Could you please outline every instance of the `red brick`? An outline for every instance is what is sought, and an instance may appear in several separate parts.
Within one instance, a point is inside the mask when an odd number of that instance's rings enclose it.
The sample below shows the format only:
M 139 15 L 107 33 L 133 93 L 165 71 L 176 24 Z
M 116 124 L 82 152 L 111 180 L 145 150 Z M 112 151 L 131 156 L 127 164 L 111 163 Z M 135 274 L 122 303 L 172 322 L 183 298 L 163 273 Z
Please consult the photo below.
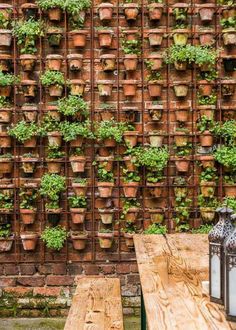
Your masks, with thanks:
M 38 268 L 38 272 L 43 275 L 47 275 L 52 273 L 52 265 L 50 264 L 42 264 L 44 265 L 39 265 Z
M 33 291 L 33 289 L 32 288 L 24 287 L 7 287 L 3 290 L 5 293 L 12 294 L 17 297 L 22 297 L 28 295 L 30 295 Z
M 116 272 L 119 274 L 129 274 L 130 272 L 130 264 L 120 263 L 122 264 L 117 264 L 116 268 Z
M 61 290 L 61 288 L 59 287 L 37 287 L 33 289 L 33 295 L 36 296 L 41 295 L 39 296 L 56 297 L 60 296 Z
M 17 275 L 19 274 L 19 270 L 17 265 L 11 264 L 7 265 L 4 266 L 5 271 L 5 275 Z
M 18 285 L 19 284 L 24 286 L 28 286 L 35 287 L 44 286 L 45 284 L 45 277 L 43 276 L 21 276 L 16 279 Z
M 138 265 L 136 264 L 131 264 L 130 267 L 130 271 L 133 273 L 138 273 Z
M 67 271 L 67 268 L 65 263 L 60 263 L 62 264 L 57 263 L 59 264 L 52 264 L 52 274 L 59 275 L 66 275 Z
M 82 274 L 83 269 L 81 264 L 70 264 L 69 263 L 68 268 L 69 275 L 77 275 Z
M 101 267 L 100 265 L 101 272 L 105 274 L 111 274 L 115 273 L 115 266 L 113 265 L 102 265 Z
M 31 264 L 21 264 L 20 267 L 20 271 L 21 275 L 32 275 L 36 273 L 36 269 L 35 265 Z
M 48 275 L 46 279 L 46 284 L 50 286 L 62 286 L 73 285 L 74 281 L 74 276 L 64 275 Z
M 127 275 L 127 284 L 136 284 L 140 283 L 140 279 L 139 275 L 133 274 L 129 275 Z
M 83 266 L 84 271 L 86 275 L 98 275 L 99 273 L 99 266 L 94 264 L 87 264 Z
M 7 277 L 0 277 L 0 288 L 3 287 L 12 287 L 16 285 L 16 280 L 15 278 Z

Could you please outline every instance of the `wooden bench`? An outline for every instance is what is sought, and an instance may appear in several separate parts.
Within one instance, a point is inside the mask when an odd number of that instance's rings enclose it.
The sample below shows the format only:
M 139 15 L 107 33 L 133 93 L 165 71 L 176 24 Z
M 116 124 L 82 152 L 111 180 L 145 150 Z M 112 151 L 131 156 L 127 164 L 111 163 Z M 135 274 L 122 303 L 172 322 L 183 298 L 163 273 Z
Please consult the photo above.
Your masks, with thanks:
M 211 303 L 207 294 L 203 293 L 202 288 L 202 280 L 206 280 L 208 269 L 208 248 L 207 235 L 176 234 L 167 236 L 157 235 L 135 235 L 134 240 L 143 296 L 145 311 L 142 324 L 142 330 L 146 329 L 146 322 L 149 330 L 221 330 L 232 329 L 231 324 L 226 321 L 225 315 L 222 306 Z
M 120 287 L 120 280 L 116 278 L 86 277 L 85 277 L 78 280 L 78 284 L 73 298 L 72 303 L 67 319 L 64 330 L 123 330 L 123 320 Z

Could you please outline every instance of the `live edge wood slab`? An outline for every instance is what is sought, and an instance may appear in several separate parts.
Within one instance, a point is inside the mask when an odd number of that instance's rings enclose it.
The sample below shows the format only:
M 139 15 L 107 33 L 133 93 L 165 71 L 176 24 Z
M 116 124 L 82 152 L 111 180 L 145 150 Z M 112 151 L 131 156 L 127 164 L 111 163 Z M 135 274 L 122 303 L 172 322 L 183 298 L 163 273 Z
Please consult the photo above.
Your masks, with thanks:
M 78 280 L 78 284 L 73 298 L 72 303 L 67 319 L 64 330 L 123 330 L 123 320 L 120 287 L 120 280 L 117 278 L 109 278 L 91 277 L 87 276 Z
M 221 306 L 211 303 L 208 296 L 202 292 L 201 280 L 207 280 L 208 276 L 208 246 L 207 235 L 176 234 L 163 236 L 161 235 L 135 235 L 134 239 L 136 255 L 137 259 L 147 318 L 148 330 L 218 330 L 233 329 L 230 324 L 226 319 Z

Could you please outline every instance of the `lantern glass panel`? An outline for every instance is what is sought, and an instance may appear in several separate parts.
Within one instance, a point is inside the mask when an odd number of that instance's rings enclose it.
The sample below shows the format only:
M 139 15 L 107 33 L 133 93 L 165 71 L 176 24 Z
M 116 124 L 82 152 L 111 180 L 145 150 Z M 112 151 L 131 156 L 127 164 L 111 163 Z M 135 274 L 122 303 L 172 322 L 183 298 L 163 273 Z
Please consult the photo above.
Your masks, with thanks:
M 236 268 L 232 268 L 229 272 L 229 307 L 229 314 L 232 315 L 236 316 L 236 279 Z
M 220 257 L 216 255 L 213 255 L 211 259 L 211 296 L 216 297 L 214 298 L 220 299 L 221 297 L 221 266 Z

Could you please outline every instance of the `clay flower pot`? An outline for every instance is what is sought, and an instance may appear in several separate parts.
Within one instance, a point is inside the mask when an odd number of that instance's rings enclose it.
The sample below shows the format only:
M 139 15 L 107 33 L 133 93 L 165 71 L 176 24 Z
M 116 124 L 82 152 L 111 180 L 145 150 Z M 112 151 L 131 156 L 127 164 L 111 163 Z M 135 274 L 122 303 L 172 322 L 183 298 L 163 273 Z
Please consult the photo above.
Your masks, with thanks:
M 113 10 L 113 6 L 114 8 L 113 4 L 109 3 L 102 3 L 98 6 L 98 10 L 99 18 L 101 21 L 110 21 L 112 18 Z
M 59 85 L 51 85 L 51 87 L 50 85 L 48 89 L 49 91 L 49 95 L 52 97 L 61 97 L 63 92 L 63 86 Z
M 49 146 L 56 147 L 60 147 L 62 142 L 62 136 L 60 132 L 55 131 L 53 132 L 48 132 L 48 142 Z
M 29 72 L 33 71 L 36 63 L 37 57 L 35 55 L 25 54 L 24 55 L 20 55 L 20 60 L 21 66 L 23 71 L 28 72 Z
M 78 137 L 74 140 L 70 141 L 70 146 L 73 147 L 81 147 L 84 141 L 84 137 L 82 136 L 76 136 Z
M 215 209 L 210 207 L 200 207 L 200 212 L 202 219 L 206 222 L 212 222 L 214 220 L 215 216 Z
M 60 71 L 62 63 L 63 57 L 63 56 L 56 54 L 51 54 L 46 56 L 47 69 L 56 71 Z
M 139 186 L 139 182 L 129 182 L 127 183 L 123 183 L 123 189 L 125 197 L 130 198 L 135 198 L 137 194 Z
M 181 131 L 175 131 L 174 140 L 177 147 L 182 147 L 187 145 L 188 143 L 189 138 L 188 133 Z
M 113 81 L 109 80 L 99 80 L 97 83 L 98 88 L 99 96 L 104 97 L 110 97 L 112 93 Z
M 128 156 L 124 157 L 123 156 L 123 160 L 128 171 L 132 171 L 131 172 L 136 170 L 136 165 L 135 167 L 134 160 L 135 160 L 134 157 Z
M 234 28 L 230 28 L 228 29 L 224 29 L 222 32 L 222 36 L 224 45 L 227 46 L 231 46 L 236 45 L 236 30 Z
M 85 169 L 86 159 L 86 157 L 84 156 L 72 156 L 69 158 L 69 162 L 70 161 L 73 173 L 83 173 Z
M 23 142 L 23 146 L 26 148 L 35 148 L 37 144 L 37 138 L 36 136 L 32 136 L 31 138 Z
M 34 157 L 29 158 L 21 157 L 22 165 L 23 172 L 27 174 L 31 174 L 34 173 L 37 161 L 38 161 L 38 158 Z
M 102 198 L 107 198 L 112 196 L 112 195 L 114 184 L 113 182 L 98 182 L 97 184 L 99 195 Z
M 25 105 L 21 107 L 21 110 L 23 114 L 24 120 L 27 122 L 35 122 L 37 119 L 38 112 L 36 111 L 38 111 L 38 107 L 33 104 L 28 104 L 30 105 Z
M 207 131 L 205 131 L 199 135 L 200 145 L 203 147 L 211 147 L 213 144 L 214 139 L 212 133 L 206 130 Z
M 162 147 L 163 143 L 164 137 L 163 133 L 159 133 L 154 131 L 152 133 L 152 131 L 148 133 L 150 143 L 151 147 L 158 147 L 156 148 Z
M 136 3 L 128 3 L 123 5 L 124 9 L 124 11 L 125 17 L 127 21 L 135 21 L 137 18 L 139 11 L 139 5 Z
M 70 208 L 71 218 L 73 223 L 75 224 L 79 224 L 84 223 L 86 212 L 86 208 Z
M 148 106 L 147 104 L 147 109 L 152 120 L 155 121 L 160 121 L 162 117 L 163 109 L 163 105 L 153 104 L 149 104 Z
M 3 148 L 10 148 L 11 146 L 11 137 L 5 132 L 0 132 L 0 147 Z
M 199 12 L 200 18 L 203 23 L 206 23 L 212 21 L 213 17 L 215 11 L 214 4 L 206 4 L 208 5 L 204 5 L 199 8 Z
M 103 139 L 103 143 L 105 147 L 114 147 L 116 146 L 116 142 L 114 138 L 108 138 L 104 140 Z M 110 154 L 109 153 L 109 151 L 108 154 L 104 155 L 106 154 L 101 155 L 105 157 Z
M 137 85 L 137 81 L 135 80 L 122 80 L 121 82 L 123 86 L 123 90 L 125 98 L 126 97 L 132 97 L 136 95 Z
M 200 188 L 201 194 L 205 197 L 212 197 L 214 195 L 216 186 L 216 182 L 206 182 L 204 181 L 200 183 Z
M 38 8 L 36 4 L 34 3 L 25 3 L 21 5 L 21 8 L 24 18 L 27 20 L 31 18 L 35 18 L 37 16 L 38 12 Z
M 232 97 L 234 94 L 235 90 L 236 80 L 230 79 L 224 79 L 226 80 L 221 80 L 221 88 L 222 96 L 225 97 Z
M 199 91 L 202 96 L 210 96 L 212 94 L 214 86 L 213 84 L 208 82 L 209 81 L 203 80 L 201 80 L 198 82 L 199 86 Z
M 113 30 L 109 29 L 101 29 L 103 30 L 98 30 L 98 38 L 99 46 L 102 48 L 110 48 L 112 44 L 113 36 Z
M 86 43 L 87 36 L 88 32 L 87 30 L 74 30 L 70 32 L 71 37 L 73 42 L 74 47 L 78 47 L 81 48 L 85 47 Z
M 13 166 L 12 158 L 0 158 L 0 174 L 8 174 L 12 172 Z
M 37 91 L 36 85 L 37 87 L 37 82 L 34 80 L 23 80 L 22 79 L 21 84 L 23 91 L 24 98 L 25 97 L 34 98 L 36 95 L 36 89 Z
M 102 223 L 105 224 L 112 224 L 114 211 L 113 209 L 98 209 L 101 220 Z
M 202 166 L 204 169 L 208 167 L 214 167 L 215 161 L 214 156 L 212 155 L 200 155 L 197 157 L 199 161 L 200 161 Z
M 13 88 L 11 87 L 13 86 L 0 86 L 0 96 L 10 97 L 11 92 Z
M 226 197 L 230 197 L 235 198 L 236 196 L 236 185 L 234 185 L 224 184 L 224 192 Z
M 139 212 L 139 208 L 137 207 L 130 207 L 124 215 L 124 220 L 128 223 L 135 223 L 137 219 Z
M 198 109 L 200 113 L 200 116 L 205 116 L 209 119 L 213 119 L 214 117 L 214 113 L 216 108 L 215 105 L 202 105 L 198 106 Z
M 162 68 L 163 58 L 161 54 L 156 53 L 153 53 L 149 54 L 147 58 L 149 63 L 151 63 L 151 71 L 157 71 L 161 69 Z
M 88 236 L 88 233 L 83 232 L 79 232 L 73 231 L 72 233 L 71 231 L 71 236 L 73 247 L 76 250 L 83 250 L 85 249 Z
M 26 225 L 33 224 L 35 222 L 36 214 L 36 209 L 20 209 L 20 213 L 21 221 L 24 222 L 22 223 Z
M 87 191 L 87 184 L 83 184 L 75 182 L 72 182 L 72 186 L 73 190 L 77 197 L 78 196 L 85 196 Z
M 148 91 L 151 98 L 156 98 L 161 96 L 163 84 L 163 81 L 148 81 Z
M 80 96 L 84 94 L 85 86 L 85 81 L 80 79 L 74 79 L 70 80 L 70 91 L 71 95 L 78 96 Z
M 133 71 L 137 70 L 138 60 L 138 56 L 135 54 L 126 54 L 124 57 L 124 66 L 126 71 Z
M 10 47 L 11 45 L 12 39 L 12 35 L 11 30 L 4 29 L 0 29 L 0 46 Z
M 104 54 L 100 56 L 100 59 L 102 64 L 102 68 L 104 72 L 110 72 L 115 70 L 116 68 L 116 55 L 114 54 Z
M 177 171 L 182 172 L 188 172 L 189 168 L 189 166 L 190 162 L 188 158 L 180 157 L 176 157 L 175 162 L 176 167 Z
M 163 32 L 161 30 L 157 29 L 150 29 L 152 30 L 148 30 L 148 37 L 149 43 L 151 47 L 161 46 L 163 38 Z
M 48 17 L 50 21 L 58 22 L 61 21 L 62 16 L 62 12 L 61 8 L 51 8 L 47 10 Z
M 199 31 L 199 37 L 200 45 L 205 46 L 212 46 L 215 42 L 215 36 L 214 31 L 210 30 L 203 30 Z
M 12 117 L 13 109 L 9 108 L 0 108 L 0 123 L 8 123 L 10 122 Z
M 31 251 L 35 250 L 38 238 L 38 234 L 33 232 L 25 232 L 20 234 L 21 240 L 22 240 L 23 248 L 26 251 Z
M 181 122 L 179 123 L 184 123 L 188 121 L 189 117 L 189 106 L 179 106 L 179 107 L 177 106 L 175 110 L 175 115 L 176 121 Z
M 106 171 L 111 172 L 113 168 L 114 156 L 113 155 L 106 157 L 102 157 L 98 156 L 96 157 L 96 161 L 99 162 Z
M 68 56 L 67 54 L 67 58 L 69 69 L 69 70 L 75 72 L 73 71 L 77 71 L 81 70 L 81 69 L 83 65 L 83 55 L 81 54 L 69 54 Z
M 63 158 L 54 159 L 50 159 L 46 158 L 48 172 L 51 173 L 55 173 L 57 174 L 61 172 L 61 170 Z
M 110 249 L 112 247 L 113 239 L 113 233 L 100 233 L 99 231 L 98 235 L 100 248 L 105 249 Z
M 150 21 L 159 21 L 161 19 L 163 11 L 163 4 L 155 3 L 155 2 L 148 5 L 148 13 Z
M 181 98 L 186 97 L 188 93 L 188 91 L 189 85 L 186 83 L 178 83 L 178 85 L 174 85 L 173 88 L 174 86 L 174 92 L 176 97 Z
M 164 214 L 162 209 L 149 209 L 150 219 L 151 217 L 151 222 L 157 224 L 162 224 L 164 220 Z
M 12 64 L 12 59 L 11 55 L 7 54 L 0 54 L 0 70 L 3 72 L 9 72 L 11 68 Z
M 146 187 L 147 185 L 148 190 L 150 193 L 152 197 L 158 198 L 162 196 L 163 190 L 163 182 L 152 183 L 148 182 L 147 181 Z
M 123 234 L 125 241 L 125 243 L 128 248 L 133 248 L 134 246 L 134 242 L 133 238 L 134 234 L 132 233 L 125 233 Z
M 63 32 L 61 28 L 59 28 L 49 27 L 47 31 L 48 36 L 48 40 L 49 46 L 54 47 L 59 47 L 63 36 Z
M 14 239 L 14 235 L 11 236 L 7 238 L 5 238 L 1 237 L 0 240 L 0 252 L 7 252 L 11 250 L 13 243 Z
M 124 140 L 127 146 L 130 147 L 135 147 L 137 145 L 138 135 L 138 131 L 125 131 L 123 135 Z
M 175 45 L 184 46 L 188 43 L 187 42 L 189 35 L 189 30 L 185 29 L 177 29 L 173 31 L 173 40 Z

